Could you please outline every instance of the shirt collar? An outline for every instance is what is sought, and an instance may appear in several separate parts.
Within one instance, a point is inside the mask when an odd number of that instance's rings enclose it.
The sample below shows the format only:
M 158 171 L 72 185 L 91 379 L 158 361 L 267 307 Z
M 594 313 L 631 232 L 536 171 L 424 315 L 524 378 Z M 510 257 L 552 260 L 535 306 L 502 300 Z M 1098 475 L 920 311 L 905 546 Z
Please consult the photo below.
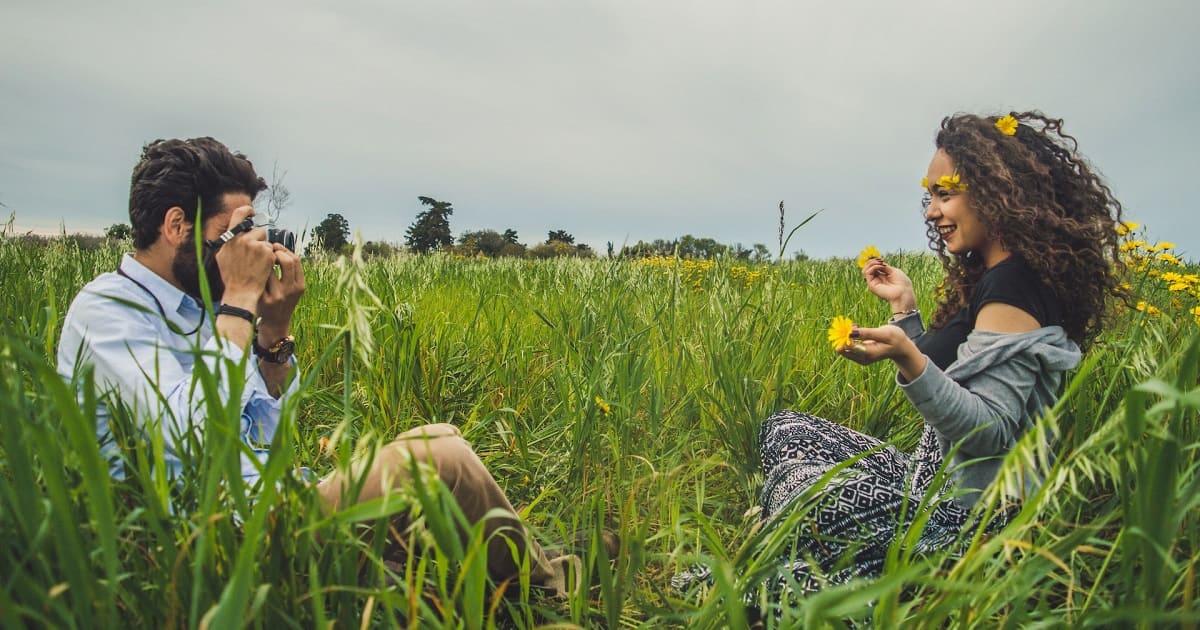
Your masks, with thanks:
M 183 322 L 171 317 L 176 323 L 190 327 L 195 324 L 195 320 L 200 312 L 199 302 L 179 289 L 138 261 L 132 253 L 127 253 L 119 265 L 119 269 L 142 285 L 155 297 L 170 316 L 182 317 Z

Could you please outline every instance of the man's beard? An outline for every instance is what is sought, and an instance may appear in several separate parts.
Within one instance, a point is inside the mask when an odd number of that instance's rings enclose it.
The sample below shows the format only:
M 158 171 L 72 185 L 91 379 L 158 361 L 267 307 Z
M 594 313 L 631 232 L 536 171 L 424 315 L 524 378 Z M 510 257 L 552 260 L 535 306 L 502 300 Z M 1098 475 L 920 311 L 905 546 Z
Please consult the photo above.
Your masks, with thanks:
M 176 280 L 182 285 L 184 292 L 198 301 L 202 301 L 199 271 L 194 241 L 188 240 L 180 244 L 172 263 L 172 270 Z M 219 303 L 223 295 L 224 286 L 216 260 L 215 256 L 209 256 L 204 266 L 213 303 Z

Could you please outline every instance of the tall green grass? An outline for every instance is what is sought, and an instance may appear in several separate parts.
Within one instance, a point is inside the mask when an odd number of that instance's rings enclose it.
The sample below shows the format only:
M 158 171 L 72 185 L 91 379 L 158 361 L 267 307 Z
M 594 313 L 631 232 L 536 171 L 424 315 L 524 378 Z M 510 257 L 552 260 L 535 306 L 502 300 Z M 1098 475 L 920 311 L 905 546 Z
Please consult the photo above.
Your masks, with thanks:
M 823 338 L 830 317 L 841 313 L 865 323 L 885 320 L 884 306 L 866 293 L 852 260 L 789 262 L 748 283 L 719 263 L 697 285 L 672 270 L 611 260 L 458 260 L 439 256 L 307 262 L 308 289 L 293 326 L 300 343 L 301 392 L 286 412 L 256 500 L 245 501 L 235 474 L 237 410 L 213 404 L 200 422 L 205 445 L 194 449 L 196 474 L 179 487 L 163 484 L 129 417 L 117 408 L 118 437 L 128 452 L 128 480 L 112 482 L 93 439 L 94 413 L 53 371 L 54 351 L 65 308 L 83 283 L 118 264 L 120 247 L 83 252 L 63 242 L 37 248 L 6 239 L 0 242 L 0 591 L 0 622 L 7 626 L 287 627 L 340 626 L 528 627 L 558 623 L 596 627 L 738 626 L 756 617 L 740 598 L 772 570 L 771 555 L 790 544 L 784 532 L 755 530 L 759 479 L 755 439 L 760 419 L 781 408 L 799 408 L 911 448 L 920 434 L 920 419 L 895 390 L 892 369 L 837 360 Z M 897 545 L 882 580 L 835 587 L 767 614 L 766 625 L 834 625 L 868 617 L 881 625 L 1187 625 L 1200 619 L 1195 600 L 1200 489 L 1196 326 L 1190 318 L 1149 318 L 1127 311 L 1079 367 L 1061 403 L 1038 429 L 1056 434 L 1052 453 L 1031 435 L 1012 456 L 1042 462 L 1049 480 L 1006 530 L 992 536 L 968 530 L 957 556 L 915 557 Z M 451 422 L 462 429 L 541 540 L 553 545 L 583 532 L 591 547 L 584 560 L 593 587 L 567 603 L 548 599 L 526 584 L 488 585 L 480 530 L 461 538 L 461 517 L 439 483 L 420 483 L 401 496 L 325 515 L 294 469 L 302 464 L 322 475 L 406 429 L 427 422 Z M 710 592 L 686 599 L 667 588 L 670 574 L 698 559 L 714 565 L 718 585 Z M 889 257 L 928 290 L 940 279 L 936 260 L 919 254 Z M 602 527 L 618 532 L 624 548 L 611 564 L 597 541 Z M 397 537 L 415 551 L 398 569 L 381 561 Z M 423 527 L 388 532 L 389 516 L 410 508 Z

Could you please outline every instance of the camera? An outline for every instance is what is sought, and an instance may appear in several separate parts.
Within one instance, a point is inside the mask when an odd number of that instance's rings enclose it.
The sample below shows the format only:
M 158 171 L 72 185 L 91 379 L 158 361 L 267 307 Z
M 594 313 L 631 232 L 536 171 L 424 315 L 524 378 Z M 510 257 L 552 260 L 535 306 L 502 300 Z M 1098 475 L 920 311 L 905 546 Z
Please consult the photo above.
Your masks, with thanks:
M 294 232 L 285 229 L 272 227 L 267 229 L 267 241 L 271 243 L 280 243 L 290 251 L 295 252 L 296 236 Z

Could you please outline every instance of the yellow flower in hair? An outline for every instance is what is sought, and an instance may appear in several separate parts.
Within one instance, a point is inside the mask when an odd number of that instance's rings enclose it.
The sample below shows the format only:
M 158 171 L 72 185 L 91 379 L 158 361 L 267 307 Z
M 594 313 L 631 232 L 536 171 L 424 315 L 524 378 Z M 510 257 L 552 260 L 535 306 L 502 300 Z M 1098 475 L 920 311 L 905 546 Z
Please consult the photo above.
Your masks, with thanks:
M 927 177 L 922 177 L 921 182 L 921 188 L 926 191 L 929 187 L 929 182 Z
M 845 316 L 834 316 L 827 334 L 828 341 L 831 343 L 833 350 L 837 351 L 849 346 L 853 343 L 850 336 L 854 326 L 853 321 Z
M 966 183 L 962 182 L 960 174 L 956 173 L 952 175 L 944 175 L 939 178 L 937 182 L 938 186 L 948 191 L 955 192 L 965 192 L 967 188 Z
M 1014 136 L 1019 125 L 1019 121 L 1011 115 L 1006 115 L 995 121 L 995 126 L 1003 135 Z
M 859 253 L 857 260 L 857 264 L 860 269 L 864 268 L 872 258 L 882 258 L 882 254 L 875 245 L 869 245 Z

